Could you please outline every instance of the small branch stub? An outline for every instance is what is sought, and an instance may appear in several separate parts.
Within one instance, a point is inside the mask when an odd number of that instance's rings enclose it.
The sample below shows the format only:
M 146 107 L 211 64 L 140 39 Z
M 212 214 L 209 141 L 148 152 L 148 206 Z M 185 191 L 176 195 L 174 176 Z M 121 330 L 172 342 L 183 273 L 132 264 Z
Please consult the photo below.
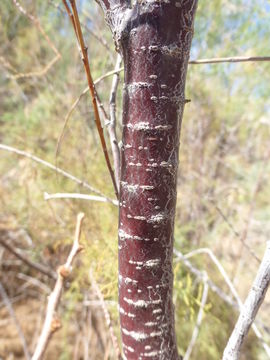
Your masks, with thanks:
M 52 334 L 58 330 L 62 327 L 61 320 L 57 317 L 55 317 L 52 321 L 50 331 L 51 329 L 51 334 Z
M 63 277 L 65 279 L 70 275 L 71 271 L 71 269 L 66 267 L 66 266 L 63 265 L 59 267 L 58 271 L 59 275 Z

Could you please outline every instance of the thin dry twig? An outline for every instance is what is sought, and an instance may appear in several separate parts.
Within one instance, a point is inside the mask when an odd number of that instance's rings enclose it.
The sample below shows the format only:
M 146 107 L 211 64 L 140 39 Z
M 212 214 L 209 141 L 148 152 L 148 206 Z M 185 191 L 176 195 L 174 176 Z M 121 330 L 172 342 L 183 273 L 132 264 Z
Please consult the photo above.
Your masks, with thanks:
M 240 62 L 269 61 L 270 57 L 230 57 L 226 58 L 203 59 L 201 59 L 188 61 L 192 65 L 201 64 L 221 63 L 228 62 Z M 83 96 L 88 92 L 89 88 L 87 86 L 82 92 L 79 97 L 75 100 L 65 118 L 64 125 L 60 136 L 58 141 L 56 154 L 58 154 L 59 149 L 58 148 L 63 136 L 68 121 L 74 110 L 80 101 Z M 95 85 L 106 77 L 114 74 L 118 74 L 124 70 L 124 67 L 120 67 L 119 70 L 110 71 L 106 74 L 98 79 L 94 82 Z M 96 93 L 98 105 L 103 114 L 106 123 L 111 121 L 108 120 L 108 116 L 99 98 Z M 74 22 L 73 16 L 70 12 L 70 17 Z M 117 177 L 117 171 L 115 171 L 115 176 Z M 116 180 L 117 183 L 117 178 Z
M 110 120 L 109 115 L 108 115 L 106 110 L 100 98 L 98 92 L 96 95 L 98 107 L 100 110 L 103 118 L 104 124 L 106 124 L 110 122 Z
M 97 283 L 96 282 L 91 269 L 90 269 L 89 273 L 89 277 L 92 284 L 92 286 L 101 304 L 101 305 L 107 325 L 108 326 L 112 342 L 117 359 L 121 360 L 121 355 L 119 346 L 117 338 L 114 332 L 113 326 L 112 326 L 110 314 L 105 303 L 103 296 L 101 292 Z
M 223 354 L 223 360 L 237 360 L 239 359 L 241 347 L 245 338 L 247 335 L 250 328 L 263 301 L 270 283 L 270 241 L 268 241 L 265 253 L 262 261 L 253 284 L 244 304 L 242 307 L 240 315 L 231 335 Z M 270 358 L 270 348 L 266 347 L 265 349 L 269 358 Z
M 60 320 L 55 315 L 57 309 L 60 302 L 61 295 L 65 281 L 69 276 L 72 270 L 72 265 L 73 261 L 76 256 L 82 249 L 82 247 L 79 242 L 80 239 L 81 227 L 84 216 L 84 213 L 79 213 L 77 217 L 77 221 L 74 239 L 73 245 L 65 264 L 59 267 L 58 271 L 58 275 L 54 289 L 49 297 L 47 307 L 46 316 L 40 336 L 34 353 L 31 360 L 39 360 L 43 358 L 45 352 L 51 337 L 55 331 L 59 329 L 61 326 Z
M 77 199 L 90 201 L 105 202 L 109 202 L 107 198 L 93 195 L 82 194 L 78 193 L 61 193 L 49 194 L 45 192 L 44 195 L 44 200 L 59 199 Z M 119 203 L 117 200 L 112 200 L 111 198 L 111 202 L 118 207 Z
M 270 150 L 268 149 L 266 156 L 262 164 L 254 189 L 252 193 L 251 200 L 249 206 L 248 212 L 245 223 L 246 223 L 243 231 L 241 236 L 240 237 L 241 247 L 239 251 L 239 254 L 243 254 L 243 249 L 244 247 L 249 248 L 250 253 L 251 251 L 252 256 L 256 258 L 256 259 L 259 264 L 261 263 L 260 259 L 256 256 L 256 254 L 252 248 L 251 250 L 249 246 L 247 243 L 247 239 L 251 221 L 252 214 L 254 210 L 255 204 L 256 199 L 259 192 L 264 179 L 265 172 L 265 168 L 269 160 Z M 234 278 L 236 279 L 237 272 L 238 272 L 242 262 L 242 255 L 238 260 L 235 265 L 234 274 Z
M 183 360 L 187 360 L 189 359 L 198 337 L 200 327 L 202 322 L 204 310 L 207 301 L 208 293 L 209 286 L 207 280 L 207 275 L 205 272 L 204 276 L 203 283 L 204 284 L 200 307 L 198 314 L 197 319 L 192 335 L 191 340 L 188 347 L 183 359 Z
M 81 23 L 82 27 L 98 41 L 107 49 L 110 59 L 110 60 L 113 65 L 114 61 L 114 53 L 113 48 L 111 48 L 106 40 L 102 35 L 100 28 L 96 29 L 96 31 L 95 31 L 87 26 L 85 23 Z M 89 13 L 88 13 L 84 10 L 81 12 L 90 20 L 93 25 L 95 25 L 94 19 L 92 18 L 90 18 Z
M 210 202 L 214 207 L 216 210 L 220 215 L 224 221 L 228 226 L 236 238 L 237 237 L 241 242 L 241 235 L 235 228 L 233 224 L 226 215 L 223 211 L 218 205 L 217 201 L 211 196 L 207 195 L 206 198 L 206 200 Z M 257 263 L 260 263 L 260 260 L 252 248 L 245 242 L 243 242 L 243 245 L 254 259 L 255 259 Z M 193 174 L 192 175 L 202 181 L 202 177 L 195 171 L 191 173 Z
M 240 240 L 242 244 L 247 250 L 250 254 L 256 261 L 258 263 L 260 263 L 260 260 L 254 251 L 244 240 L 245 240 L 235 228 L 214 200 L 210 200 L 210 201 L 214 206 L 225 222 L 229 227 L 235 236 Z
M 106 73 L 102 75 L 94 81 L 95 86 L 96 85 L 106 78 L 110 76 L 115 75 L 115 74 L 118 75 L 124 70 L 124 67 L 118 67 L 116 66 L 114 70 L 109 71 Z
M 189 64 L 194 65 L 211 64 L 218 63 L 227 63 L 248 62 L 266 62 L 270 61 L 270 56 L 237 56 L 235 57 L 225 57 L 217 58 L 201 59 L 191 60 L 190 59 Z M 84 24 L 80 24 L 92 35 L 110 52 L 110 49 L 105 39 L 102 38 L 91 29 L 90 29 Z M 16 0 L 13 0 L 17 7 L 22 9 L 22 8 L 18 3 Z M 50 3 L 54 5 L 54 6 L 62 11 L 59 6 L 60 5 L 55 5 L 51 0 Z M 26 15 L 31 19 L 28 14 L 24 14 Z M 24 12 L 22 13 L 26 13 L 24 9 Z
M 18 9 L 23 14 L 30 20 L 45 39 L 49 46 L 55 54 L 55 56 L 43 69 L 34 71 L 32 72 L 24 73 L 20 73 L 16 72 L 16 75 L 9 76 L 10 78 L 15 79 L 30 77 L 40 77 L 46 74 L 50 69 L 61 57 L 61 55 L 43 28 L 39 20 L 31 14 L 28 13 L 17 0 L 13 0 L 13 2 Z
M 178 250 L 174 249 L 174 253 L 176 257 L 176 261 L 181 261 L 187 268 L 192 274 L 196 276 L 196 278 L 203 282 L 204 278 L 204 272 L 195 267 L 188 259 L 186 259 L 184 255 Z M 218 295 L 221 299 L 234 308 L 238 310 L 239 309 L 238 304 L 237 302 L 236 302 L 228 295 L 221 289 L 209 278 L 208 273 L 207 276 L 207 282 L 211 290 Z
M 61 56 L 56 55 L 43 69 L 31 72 L 25 73 L 21 73 L 17 72 L 16 75 L 8 75 L 9 78 L 17 80 L 18 79 L 22 78 L 37 77 L 41 77 L 45 75 L 60 58 Z
M 81 26 L 91 35 L 98 41 L 99 41 L 101 45 L 105 47 L 108 52 L 111 59 L 113 61 L 111 50 L 107 42 L 103 37 L 98 34 L 92 29 L 91 29 L 85 24 L 81 22 Z M 53 3 L 55 2 L 51 0 L 49 0 L 49 4 L 50 4 L 53 6 L 63 14 L 65 14 L 65 12 L 60 6 L 60 4 Z
M 219 207 L 217 202 L 214 198 L 210 197 L 207 196 L 206 199 L 213 205 L 224 221 L 228 226 L 236 238 L 237 237 L 243 244 L 243 245 L 254 259 L 255 259 L 257 263 L 260 263 L 260 260 L 254 251 L 246 242 L 242 241 L 242 238 L 240 234 L 235 228 L 228 218 L 224 213 L 222 209 Z M 193 172 L 193 175 L 201 181 L 202 181 L 201 175 L 200 177 L 197 173 L 198 172 Z
M 116 196 L 118 199 L 118 191 L 114 174 L 110 161 L 106 143 L 100 119 L 97 103 L 95 86 L 92 78 L 88 56 L 87 48 L 85 45 L 80 23 L 76 3 L 77 2 L 73 0 L 69 0 L 72 10 L 72 15 L 66 0 L 63 0 L 64 5 L 71 20 L 74 30 L 79 46 L 87 78 L 89 89 L 91 96 L 94 110 L 95 120 L 100 139 L 107 166 L 112 180 Z
M 4 237 L 0 237 L 0 244 L 4 247 L 11 253 L 26 264 L 32 268 L 49 277 L 53 279 L 56 279 L 56 273 L 49 268 L 41 264 L 37 263 L 35 263 L 32 261 L 25 255 L 12 246 L 11 244 L 6 242 L 3 238 Z
M 232 294 L 236 300 L 238 304 L 239 309 L 241 310 L 243 306 L 243 304 L 231 280 L 230 280 L 228 275 L 223 267 L 220 262 L 214 254 L 211 249 L 207 248 L 201 248 L 190 252 L 183 256 L 187 259 L 199 254 L 203 253 L 208 255 L 217 268 L 224 279 L 230 290 Z M 255 334 L 260 341 L 267 355 L 270 356 L 270 349 L 268 345 L 264 340 L 262 334 L 256 325 L 253 322 L 252 327 L 252 328 Z
M 270 56 L 253 57 L 251 56 L 246 57 L 244 56 L 238 56 L 236 57 L 231 57 L 217 58 L 203 59 L 193 60 L 189 61 L 189 64 L 194 65 L 206 64 L 221 63 L 228 63 L 247 62 L 266 62 L 270 61 Z
M 17 278 L 25 281 L 24 284 L 17 289 L 17 293 L 20 293 L 27 288 L 31 286 L 33 286 L 37 287 L 47 294 L 48 294 L 51 292 L 49 287 L 45 284 L 36 278 L 33 277 L 25 274 L 23 273 L 19 273 L 17 276 Z M 56 276 L 56 273 L 55 274 Z M 55 278 L 56 280 L 56 277 Z
M 30 159 L 46 167 L 51 169 L 65 177 L 69 179 L 86 188 L 94 193 L 103 197 L 107 199 L 108 202 L 113 203 L 113 200 L 109 198 L 100 191 L 96 189 L 86 182 L 65 171 L 58 167 L 53 165 L 50 163 L 36 156 L 29 153 L 10 146 L 2 144 L 0 144 L 0 150 L 4 150 Z
M 55 155 L 57 159 L 58 153 L 59 155 L 60 148 L 68 122 L 75 109 L 78 105 L 80 101 L 83 97 L 85 95 L 89 92 L 89 87 L 87 86 L 81 93 L 78 98 L 74 101 L 65 117 L 64 122 L 64 124 L 59 137 L 58 137 L 55 154 Z M 118 69 L 120 70 L 114 70 L 110 71 L 96 79 L 94 82 L 95 86 L 96 85 L 100 82 L 106 78 L 122 71 L 124 69 L 122 68 Z
M 119 193 L 120 177 L 120 153 L 116 133 L 116 98 L 119 81 L 119 70 L 121 69 L 122 59 L 120 54 L 118 54 L 115 67 L 115 73 L 113 76 L 111 91 L 110 98 L 110 121 L 106 124 L 108 130 L 111 146 L 113 156 L 114 164 L 115 176 L 117 187 Z
M 63 4 L 70 19 L 76 36 L 76 37 L 79 42 L 78 35 L 75 22 L 73 13 L 72 12 L 66 0 L 63 0 Z
M 23 347 L 24 354 L 26 359 L 29 360 L 31 359 L 30 355 L 23 332 L 20 325 L 18 321 L 10 300 L 1 282 L 0 283 L 0 294 L 3 299 L 3 301 L 15 325 L 20 339 Z
M 17 74 L 18 73 L 17 71 L 9 61 L 2 56 L 0 56 L 0 62 L 4 68 L 13 72 Z

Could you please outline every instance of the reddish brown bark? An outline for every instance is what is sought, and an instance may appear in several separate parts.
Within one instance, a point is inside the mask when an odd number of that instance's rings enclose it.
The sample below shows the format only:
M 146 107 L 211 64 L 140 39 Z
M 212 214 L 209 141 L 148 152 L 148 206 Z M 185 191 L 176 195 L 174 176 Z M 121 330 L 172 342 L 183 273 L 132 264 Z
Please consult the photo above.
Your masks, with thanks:
M 172 360 L 178 359 L 174 322 L 174 309 L 172 301 L 173 276 L 172 267 L 173 233 L 175 212 L 179 141 L 182 116 L 185 102 L 184 89 L 193 29 L 193 21 L 197 4 L 196 0 L 177 1 L 163 0 L 155 1 L 151 0 L 138 3 L 131 9 L 125 8 L 123 1 L 107 12 L 107 18 L 123 56 L 125 68 L 125 79 L 123 103 L 123 142 L 121 154 L 120 210 L 119 221 L 119 304 L 122 340 L 124 356 L 129 360 L 161 359 Z M 104 6 L 107 11 L 111 3 L 107 1 Z

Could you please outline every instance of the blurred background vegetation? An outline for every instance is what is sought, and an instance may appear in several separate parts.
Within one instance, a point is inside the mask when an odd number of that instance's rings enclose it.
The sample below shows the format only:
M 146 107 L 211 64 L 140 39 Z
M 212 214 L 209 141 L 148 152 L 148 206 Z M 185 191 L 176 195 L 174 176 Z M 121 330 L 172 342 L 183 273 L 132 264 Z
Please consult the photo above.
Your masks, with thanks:
M 186 107 L 182 126 L 175 239 L 176 247 L 184 253 L 203 247 L 210 247 L 224 267 L 242 299 L 246 296 L 258 267 L 256 257 L 261 258 L 270 232 L 270 175 L 269 155 L 270 151 L 270 65 L 267 61 L 235 64 L 190 65 L 188 75 L 186 96 L 192 100 Z M 56 151 L 67 113 L 86 86 L 86 80 L 72 29 L 60 1 L 23 0 L 21 4 L 26 11 L 24 15 L 12 0 L 5 0 L 0 3 L 0 143 L 26 151 L 58 166 L 90 184 L 113 199 L 114 193 L 98 139 L 89 95 L 84 95 L 68 121 L 57 155 Z M 117 207 L 111 204 L 65 199 L 44 201 L 44 193 L 70 192 L 87 193 L 83 187 L 28 159 L 0 149 L 0 237 L 35 262 L 45 264 L 53 269 L 64 262 L 72 242 L 77 213 L 82 210 L 86 215 L 81 238 L 86 250 L 79 255 L 74 265 L 73 281 L 67 284 L 59 311 L 63 327 L 54 337 L 48 349 L 47 359 L 116 359 L 98 296 L 89 279 L 89 268 L 103 295 L 111 315 L 114 330 L 119 337 L 117 306 Z M 270 56 L 270 5 L 265 0 L 199 0 L 191 59 L 233 56 Z M 26 265 L 0 246 L 0 280 L 11 301 L 32 352 L 44 317 L 47 297 L 54 282 Z M 237 316 L 237 312 L 210 290 L 198 340 L 190 359 L 219 360 Z M 113 40 L 95 1 L 82 0 L 78 2 L 94 80 L 113 69 L 116 58 Z M 180 354 L 184 354 L 190 340 L 199 308 L 203 286 L 181 263 L 176 262 L 174 299 L 176 307 L 176 323 Z M 22 359 L 24 354 L 15 328 L 0 296 L 0 359 Z M 228 287 L 207 255 L 200 254 L 190 260 L 194 266 L 207 272 L 212 281 L 229 294 Z M 267 359 L 262 347 L 252 331 L 243 352 L 243 359 Z M 258 325 L 266 341 L 270 341 L 269 313 L 270 299 L 268 295 L 258 316 Z M 97 89 L 104 105 L 107 110 L 112 77 L 108 77 L 98 84 Z M 117 102 L 117 134 L 121 138 L 121 90 Z

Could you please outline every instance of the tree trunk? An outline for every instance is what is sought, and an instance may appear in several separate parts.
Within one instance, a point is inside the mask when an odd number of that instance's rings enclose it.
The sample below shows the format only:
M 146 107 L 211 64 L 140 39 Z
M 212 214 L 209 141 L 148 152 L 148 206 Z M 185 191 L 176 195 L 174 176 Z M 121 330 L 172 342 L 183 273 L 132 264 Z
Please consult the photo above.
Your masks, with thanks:
M 172 259 L 178 161 L 179 141 L 182 116 L 185 103 L 184 89 L 193 30 L 193 23 L 197 0 L 181 0 L 177 1 L 163 0 L 138 1 L 130 10 L 124 1 L 115 6 L 106 2 L 101 4 L 106 12 L 107 18 L 123 57 L 125 69 L 125 78 L 123 102 L 123 132 L 121 158 L 120 206 L 119 223 L 119 305 L 123 351 L 126 359 L 131 360 L 158 359 L 174 360 L 178 359 L 174 322 L 174 308 L 172 300 L 173 282 Z

